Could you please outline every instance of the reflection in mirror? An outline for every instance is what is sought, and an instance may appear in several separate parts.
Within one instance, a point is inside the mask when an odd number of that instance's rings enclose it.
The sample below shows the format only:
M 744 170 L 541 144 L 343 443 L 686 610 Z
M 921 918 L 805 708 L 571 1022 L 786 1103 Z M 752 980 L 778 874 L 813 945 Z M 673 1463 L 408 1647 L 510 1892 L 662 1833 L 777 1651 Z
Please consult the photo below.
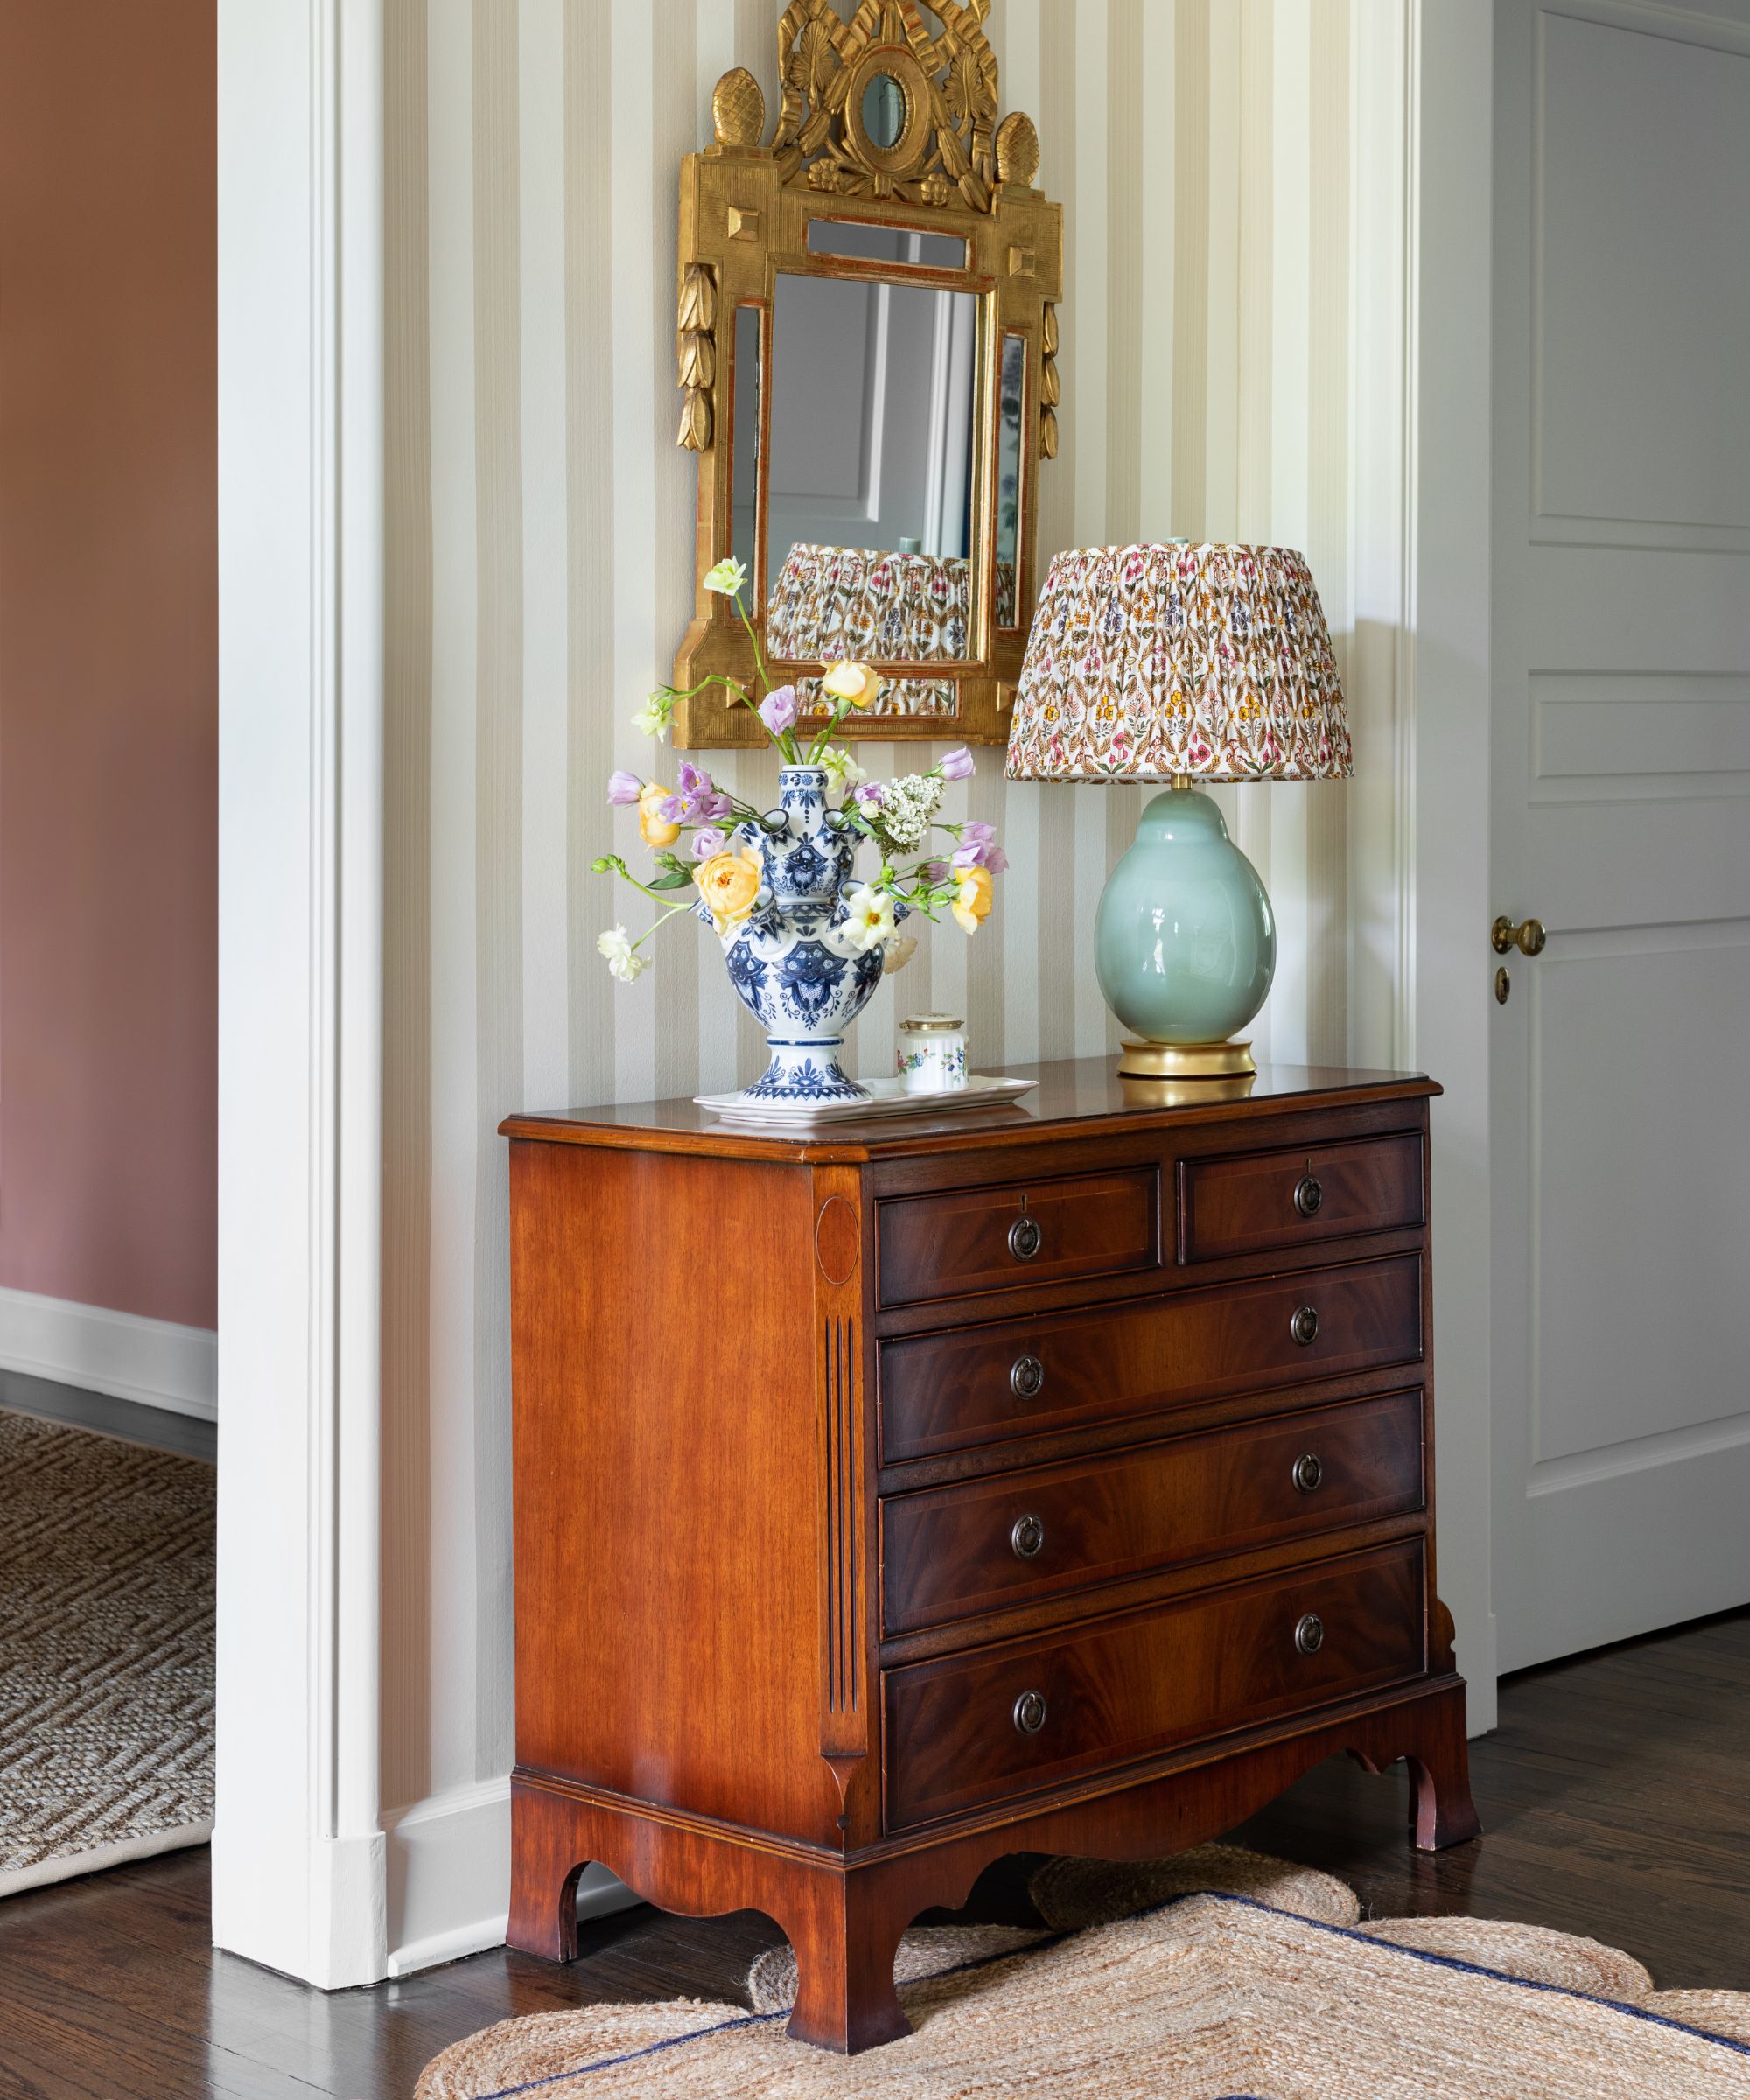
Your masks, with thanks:
M 1026 390 L 1026 340 L 1020 335 L 1008 334 L 1003 337 L 998 389 L 998 462 L 996 495 L 996 552 L 995 620 L 999 630 L 1014 631 L 1020 623 L 1017 595 L 1017 579 L 1020 558 L 1019 535 L 1022 461 L 1021 436 Z
M 926 664 L 968 658 L 972 617 L 970 550 L 978 304 L 973 294 L 912 285 L 780 273 L 775 283 L 765 494 L 767 653 L 784 662 L 823 662 L 847 656 L 882 664 Z M 863 229 L 890 242 L 889 256 L 914 237 L 892 229 Z
M 891 150 L 899 142 L 904 131 L 907 112 L 905 94 L 899 81 L 888 74 L 878 73 L 872 77 L 864 93 L 861 112 L 863 127 L 872 144 L 884 151 Z
M 963 237 L 927 231 L 910 231 L 849 220 L 814 219 L 808 225 L 808 245 L 812 253 L 878 262 L 900 261 L 911 266 L 963 270 L 967 266 L 967 243 Z
M 736 310 L 733 360 L 733 423 L 732 452 L 732 552 L 745 566 L 751 578 L 758 576 L 756 564 L 760 416 L 760 306 L 742 304 Z

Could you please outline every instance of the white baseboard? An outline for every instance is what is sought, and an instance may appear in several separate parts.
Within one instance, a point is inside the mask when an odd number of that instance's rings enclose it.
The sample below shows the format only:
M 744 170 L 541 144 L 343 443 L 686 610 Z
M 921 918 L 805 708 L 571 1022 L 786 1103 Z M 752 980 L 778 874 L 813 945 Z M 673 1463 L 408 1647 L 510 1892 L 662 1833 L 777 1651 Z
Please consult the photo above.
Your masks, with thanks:
M 396 1977 L 503 1944 L 508 1927 L 510 1853 L 509 1780 L 507 1776 L 443 1793 L 386 1816 L 388 1912 L 388 1974 Z M 581 1879 L 578 1905 L 579 1917 L 602 1916 L 641 1900 L 603 1867 L 592 1866 Z
M 211 1421 L 217 1418 L 217 1337 L 214 1330 L 188 1326 L 11 1289 L 0 1288 L 0 1368 Z

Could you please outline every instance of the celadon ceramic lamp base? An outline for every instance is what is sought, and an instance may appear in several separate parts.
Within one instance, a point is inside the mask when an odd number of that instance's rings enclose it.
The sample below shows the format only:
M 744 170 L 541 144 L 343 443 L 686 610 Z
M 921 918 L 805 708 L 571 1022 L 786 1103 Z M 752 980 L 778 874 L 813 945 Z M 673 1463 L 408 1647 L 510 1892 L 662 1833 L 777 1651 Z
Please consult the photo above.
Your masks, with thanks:
M 1114 870 L 1100 901 L 1095 927 L 1097 980 L 1109 1005 L 1130 1033 L 1117 1064 L 1120 1075 L 1158 1080 L 1228 1079 L 1256 1070 L 1248 1041 L 1235 1040 L 1256 1014 L 1270 990 L 1275 967 L 1276 928 L 1268 895 L 1254 867 L 1230 839 L 1219 808 L 1208 795 L 1179 783 L 1145 806 L 1135 842 Z

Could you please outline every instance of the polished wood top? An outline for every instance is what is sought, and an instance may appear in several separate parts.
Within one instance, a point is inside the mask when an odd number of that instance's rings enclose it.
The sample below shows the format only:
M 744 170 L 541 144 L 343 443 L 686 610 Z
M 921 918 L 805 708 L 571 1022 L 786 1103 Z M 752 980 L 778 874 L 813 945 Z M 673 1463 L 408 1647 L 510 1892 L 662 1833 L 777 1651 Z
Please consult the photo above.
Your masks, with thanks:
M 1262 1067 L 1253 1080 L 1121 1081 L 1110 1058 L 1007 1066 L 990 1075 L 1036 1079 L 1035 1089 L 1014 1102 L 934 1116 L 870 1117 L 830 1127 L 813 1134 L 774 1132 L 732 1124 L 685 1098 L 508 1116 L 499 1127 L 509 1138 L 604 1147 L 818 1164 L 853 1163 L 1012 1144 L 1015 1144 L 1248 1116 L 1291 1114 L 1321 1106 L 1349 1106 L 1438 1095 L 1443 1090 L 1424 1074 L 1283 1065 Z

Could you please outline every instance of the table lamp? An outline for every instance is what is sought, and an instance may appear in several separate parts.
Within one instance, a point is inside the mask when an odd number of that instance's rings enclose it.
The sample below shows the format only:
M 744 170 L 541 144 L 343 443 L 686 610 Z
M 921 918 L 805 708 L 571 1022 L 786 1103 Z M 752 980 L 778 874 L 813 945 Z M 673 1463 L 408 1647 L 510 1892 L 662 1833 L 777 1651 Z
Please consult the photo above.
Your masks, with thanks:
M 1119 1058 L 1119 1074 L 1138 1079 L 1225 1078 L 1256 1071 L 1249 1040 L 1235 1040 L 1264 1004 L 1275 970 L 1275 927 L 1268 895 L 1255 869 L 1230 839 L 1219 808 L 1193 781 L 1337 778 L 1351 773 L 1350 738 L 1326 622 L 1304 556 L 1277 546 L 1174 543 L 1065 550 L 1053 560 L 1032 621 L 1014 707 L 1006 769 L 1009 779 L 1098 784 L 1170 782 L 1143 810 L 1136 840 L 1110 875 L 1096 914 L 1096 970 L 1105 1000 L 1130 1033 Z

